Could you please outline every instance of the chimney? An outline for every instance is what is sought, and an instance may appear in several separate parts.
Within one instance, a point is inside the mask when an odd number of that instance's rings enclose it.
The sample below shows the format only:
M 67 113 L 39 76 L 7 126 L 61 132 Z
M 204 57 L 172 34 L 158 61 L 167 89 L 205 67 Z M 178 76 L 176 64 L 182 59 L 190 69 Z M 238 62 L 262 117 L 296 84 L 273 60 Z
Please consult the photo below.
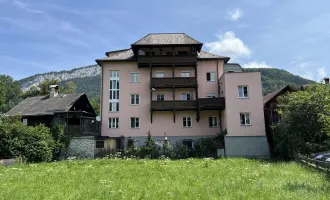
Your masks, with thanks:
M 329 77 L 325 77 L 324 80 L 325 84 L 329 84 Z
M 53 98 L 57 96 L 58 94 L 59 86 L 57 85 L 51 85 L 50 88 L 50 98 Z

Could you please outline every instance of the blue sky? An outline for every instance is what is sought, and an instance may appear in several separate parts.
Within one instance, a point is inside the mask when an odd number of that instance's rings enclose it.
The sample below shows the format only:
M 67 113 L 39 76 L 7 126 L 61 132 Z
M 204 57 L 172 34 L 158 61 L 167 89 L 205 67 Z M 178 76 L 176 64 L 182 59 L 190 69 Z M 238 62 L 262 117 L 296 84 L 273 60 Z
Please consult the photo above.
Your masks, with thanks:
M 93 1 L 85 0 L 0 0 L 0 74 L 9 74 L 17 80 L 38 73 L 70 69 L 93 64 L 95 59 L 103 57 L 105 51 L 127 48 L 134 42 L 149 33 L 166 32 L 183 32 L 204 43 L 203 49 L 219 55 L 232 57 L 232 62 L 238 62 L 245 67 L 269 67 L 285 69 L 300 76 L 318 81 L 330 74 L 329 58 L 330 30 L 330 1 L 326 0 L 303 1 L 299 0 L 209 0 L 205 1 L 183 0 L 151 1 L 139 0 L 121 1 L 97 0 Z

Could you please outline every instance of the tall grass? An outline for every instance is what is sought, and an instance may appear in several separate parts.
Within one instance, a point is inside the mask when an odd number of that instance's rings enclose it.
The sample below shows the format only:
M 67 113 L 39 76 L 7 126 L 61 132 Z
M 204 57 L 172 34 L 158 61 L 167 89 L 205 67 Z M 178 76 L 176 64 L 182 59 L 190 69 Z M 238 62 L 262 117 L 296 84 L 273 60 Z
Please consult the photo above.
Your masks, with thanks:
M 50 163 L 18 165 L 10 167 L 0 167 L 0 199 L 123 199 L 330 199 L 330 182 L 324 174 L 302 167 L 295 163 L 274 163 L 243 159 L 223 159 L 219 160 L 199 159 L 193 159 L 172 161 L 168 160 L 131 160 L 104 159 L 98 160 L 64 161 L 56 163 Z

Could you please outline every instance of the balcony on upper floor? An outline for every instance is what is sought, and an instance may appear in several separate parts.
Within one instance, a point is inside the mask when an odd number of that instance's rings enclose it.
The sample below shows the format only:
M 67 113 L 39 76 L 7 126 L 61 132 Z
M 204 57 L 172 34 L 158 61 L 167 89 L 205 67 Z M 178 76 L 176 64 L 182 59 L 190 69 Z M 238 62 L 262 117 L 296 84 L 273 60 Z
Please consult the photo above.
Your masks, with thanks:
M 200 98 L 198 99 L 198 103 L 200 110 L 221 110 L 225 109 L 225 98 L 223 97 L 219 97 L 221 98 Z
M 173 55 L 175 56 L 169 55 L 160 55 L 146 56 L 138 55 L 137 58 L 137 63 L 139 67 L 150 67 L 150 63 L 152 67 L 158 67 L 156 66 L 163 67 L 169 67 L 173 66 L 173 63 L 176 66 L 188 66 L 195 65 L 197 62 L 197 56 L 195 55 Z
M 176 110 L 184 111 L 185 110 L 195 110 L 197 106 L 197 101 L 195 100 L 175 100 L 177 101 L 170 100 L 166 100 L 164 101 L 152 101 L 151 104 L 151 110 L 154 111 L 171 111 L 175 109 Z
M 172 87 L 179 88 L 193 88 L 197 87 L 197 81 L 196 77 L 163 77 L 161 78 L 151 78 L 151 87 L 154 88 L 174 88 Z
M 171 111 L 175 109 L 175 110 L 179 111 L 179 110 L 183 111 L 187 110 L 195 110 L 199 107 L 199 110 L 221 110 L 225 109 L 225 100 L 224 96 L 219 98 L 200 98 L 197 100 L 178 100 L 172 101 L 174 100 L 156 101 L 152 101 L 151 104 L 151 110 L 154 111 Z

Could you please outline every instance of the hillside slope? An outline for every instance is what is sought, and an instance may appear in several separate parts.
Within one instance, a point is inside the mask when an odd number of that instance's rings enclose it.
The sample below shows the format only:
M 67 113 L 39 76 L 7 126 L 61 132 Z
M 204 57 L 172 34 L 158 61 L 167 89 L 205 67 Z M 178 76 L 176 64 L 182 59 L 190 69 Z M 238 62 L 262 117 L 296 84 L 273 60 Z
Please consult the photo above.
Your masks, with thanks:
M 99 66 L 95 65 L 91 65 L 84 67 L 78 68 L 67 71 L 52 72 L 43 74 L 39 74 L 29 77 L 23 79 L 19 81 L 24 91 L 30 87 L 37 84 L 42 81 L 46 79 L 53 78 L 58 78 L 63 84 L 67 81 L 72 81 L 76 84 L 77 88 L 76 92 L 85 92 L 89 98 L 89 99 L 98 98 L 100 93 L 100 75 L 101 71 Z M 247 71 L 260 71 L 262 76 L 263 92 L 264 95 L 279 89 L 287 85 L 291 85 L 296 87 L 314 82 L 289 73 L 285 70 L 279 69 L 270 69 L 262 68 L 260 69 L 244 69 Z

